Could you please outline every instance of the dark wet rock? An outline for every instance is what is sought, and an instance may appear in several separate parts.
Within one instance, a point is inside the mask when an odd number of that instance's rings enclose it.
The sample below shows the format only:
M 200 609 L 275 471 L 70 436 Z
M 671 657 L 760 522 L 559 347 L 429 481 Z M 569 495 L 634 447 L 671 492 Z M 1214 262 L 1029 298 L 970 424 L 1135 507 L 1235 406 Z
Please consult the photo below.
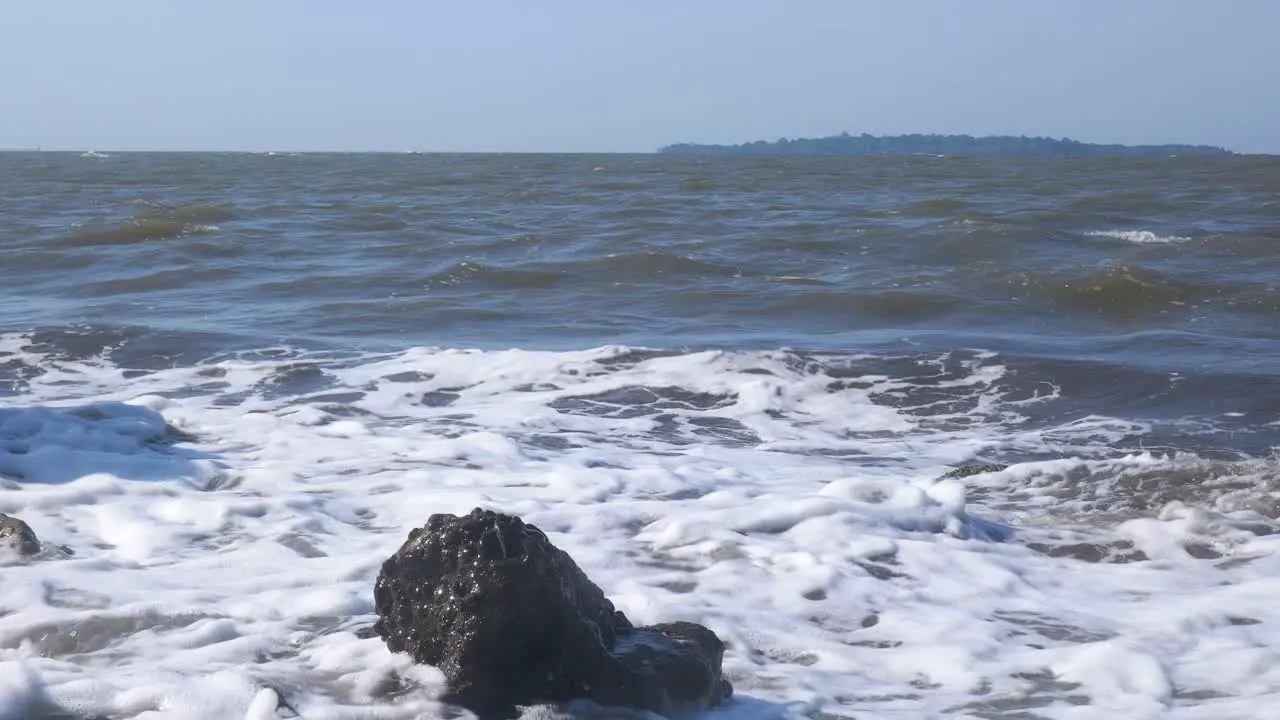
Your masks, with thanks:
M 453 389 L 443 389 L 436 391 L 430 391 L 424 394 L 421 400 L 422 404 L 428 407 L 445 407 L 450 405 L 460 398 L 460 393 Z
M 33 555 L 38 553 L 41 548 L 40 541 L 32 529 L 23 521 L 15 517 L 0 513 L 0 548 L 9 548 L 21 555 Z
M 1000 472 L 1008 468 L 1008 465 L 1002 464 L 967 464 L 953 469 L 942 476 L 942 478 L 965 478 L 980 474 Z
M 482 718 L 513 717 L 517 706 L 587 699 L 604 706 L 629 707 L 667 714 L 709 708 L 728 698 L 733 690 L 720 674 L 724 645 L 708 628 L 685 621 L 640 628 L 633 626 L 586 576 L 567 553 L 553 546 L 539 529 L 512 516 L 477 509 L 465 516 L 433 514 L 424 527 L 412 530 L 403 546 L 384 563 L 374 588 L 378 620 L 374 628 L 391 651 L 409 653 L 415 661 L 440 668 L 448 683 L 443 700 L 469 709 Z
M 718 705 L 732 694 L 732 687 L 722 676 L 723 642 L 707 627 L 689 622 L 677 622 L 644 627 L 622 629 L 610 654 L 621 666 L 603 679 L 598 692 L 592 693 L 591 698 L 602 704 L 625 706 L 650 710 L 665 715 L 699 711 Z

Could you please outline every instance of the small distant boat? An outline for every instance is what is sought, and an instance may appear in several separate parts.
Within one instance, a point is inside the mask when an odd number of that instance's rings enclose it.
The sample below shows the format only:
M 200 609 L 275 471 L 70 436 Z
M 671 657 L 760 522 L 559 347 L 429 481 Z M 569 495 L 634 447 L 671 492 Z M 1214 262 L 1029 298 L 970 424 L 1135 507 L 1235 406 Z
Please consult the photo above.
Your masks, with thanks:
M 105 158 L 110 156 L 104 153 L 92 150 L 89 150 L 81 154 L 81 157 L 92 158 Z

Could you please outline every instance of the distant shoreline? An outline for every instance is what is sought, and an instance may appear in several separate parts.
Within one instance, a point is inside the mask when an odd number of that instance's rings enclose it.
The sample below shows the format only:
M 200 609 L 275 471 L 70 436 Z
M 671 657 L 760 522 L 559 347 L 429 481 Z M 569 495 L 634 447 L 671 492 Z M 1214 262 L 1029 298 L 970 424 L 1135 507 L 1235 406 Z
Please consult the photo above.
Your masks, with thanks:
M 1104 145 L 1046 138 L 1020 138 L 1005 136 L 969 138 L 970 144 L 953 142 L 939 146 L 933 140 L 956 138 L 964 140 L 967 136 L 886 136 L 873 139 L 884 146 L 841 147 L 842 135 L 831 138 L 803 139 L 768 142 L 759 141 L 734 145 L 682 143 L 647 151 L 532 151 L 431 150 L 413 151 L 389 149 L 357 150 L 280 149 L 271 151 L 231 149 L 115 149 L 108 147 L 91 150 L 64 147 L 44 148 L 0 147 L 0 155 L 73 155 L 90 157 L 103 156 L 163 154 L 184 155 L 250 155 L 273 156 L 319 155 L 455 156 L 580 156 L 584 157 L 668 155 L 681 156 L 703 155 L 777 157 L 800 156 L 853 156 L 876 157 L 910 156 L 1059 157 L 1156 157 L 1181 156 L 1220 157 L 1278 157 L 1280 153 L 1230 151 L 1221 147 L 1198 145 Z M 999 145 L 1004 140 L 1024 142 L 1030 146 Z M 914 138 L 923 138 L 931 141 L 911 143 Z M 854 141 L 863 138 L 851 136 Z
M 854 135 L 844 134 L 819 138 L 781 139 L 773 142 L 757 141 L 735 145 L 684 143 L 662 147 L 658 153 L 676 155 L 727 155 L 760 156 L 827 155 L 848 156 L 927 155 L 1112 157 L 1148 157 L 1178 155 L 1205 156 L 1232 156 L 1237 154 L 1217 146 L 1176 144 L 1148 145 L 1095 144 L 1064 138 L 1013 136 L 926 135 L 920 134 L 892 136 Z

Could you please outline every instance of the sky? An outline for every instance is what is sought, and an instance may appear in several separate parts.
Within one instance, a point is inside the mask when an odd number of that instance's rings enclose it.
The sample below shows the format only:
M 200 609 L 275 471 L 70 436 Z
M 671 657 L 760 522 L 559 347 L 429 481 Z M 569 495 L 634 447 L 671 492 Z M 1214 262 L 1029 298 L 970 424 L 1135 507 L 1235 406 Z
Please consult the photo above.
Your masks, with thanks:
M 1280 0 L 643 0 L 0 0 L 0 147 L 95 150 L 325 150 L 583 152 L 647 152 L 675 142 L 738 142 L 852 133 L 897 134 L 917 132 L 1064 136 L 1088 142 L 1212 144 L 1243 152 L 1280 153 Z

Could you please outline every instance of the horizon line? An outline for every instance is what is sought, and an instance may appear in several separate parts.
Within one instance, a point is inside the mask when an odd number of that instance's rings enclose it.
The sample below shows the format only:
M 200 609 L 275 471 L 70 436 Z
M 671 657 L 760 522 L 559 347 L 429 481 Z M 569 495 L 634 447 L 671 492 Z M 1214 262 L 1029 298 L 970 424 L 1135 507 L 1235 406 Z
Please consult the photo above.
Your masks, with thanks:
M 743 143 L 717 143 L 682 142 L 666 145 L 654 150 L 473 150 L 403 150 L 381 149 L 292 149 L 284 148 L 263 150 L 202 148 L 182 149 L 165 148 L 127 149 L 104 147 L 0 147 L 0 153 L 51 153 L 182 154 L 257 154 L 261 155 L 282 154 L 377 154 L 400 155 L 662 155 L 664 148 L 679 146 L 734 147 Z M 1078 141 L 1087 145 L 1114 145 L 1122 147 L 1147 147 L 1174 146 L 1203 147 L 1221 149 L 1237 156 L 1279 156 L 1280 152 L 1248 151 L 1237 151 L 1223 146 L 1186 143 L 1156 143 L 1145 145 L 1132 145 L 1121 143 L 1095 143 Z M 795 138 L 800 140 L 818 138 Z M 898 136 L 877 136 L 882 137 L 902 137 Z
M 236 154 L 255 155 L 403 155 L 415 156 L 472 155 L 505 155 L 614 156 L 641 155 L 680 156 L 662 152 L 662 148 L 655 150 L 608 151 L 459 150 L 307 150 L 175 149 L 51 148 L 0 148 L 0 154 L 86 154 L 90 153 L 113 154 Z M 1235 157 L 1278 157 L 1280 152 L 1237 151 L 1221 146 L 1201 146 L 1221 149 Z M 999 156 L 962 152 L 943 154 L 954 157 L 1063 157 L 1079 158 L 1079 156 L 1035 154 Z M 809 155 L 803 157 L 883 157 L 916 155 L 921 153 L 887 153 L 878 155 L 849 155 L 845 154 Z M 757 159 L 772 157 L 800 157 L 800 155 L 765 155 L 755 156 L 727 154 L 719 157 L 753 157 Z M 718 146 L 718 143 L 677 143 L 673 145 Z M 1196 146 L 1185 143 L 1166 143 L 1146 147 L 1157 147 L 1161 145 L 1181 145 Z M 1125 147 L 1140 147 L 1144 146 L 1113 143 Z M 1120 156 L 1097 155 L 1089 157 L 1099 158 Z
M 435 154 L 586 155 L 634 155 L 665 154 L 666 149 L 682 146 L 716 147 L 729 148 L 760 143 L 775 144 L 784 139 L 790 141 L 823 140 L 832 138 L 869 136 L 878 139 L 900 139 L 914 136 L 964 138 L 975 140 L 1008 139 L 1017 138 L 1047 140 L 1097 146 L 1115 146 L 1128 148 L 1178 146 L 1220 149 L 1234 155 L 1280 155 L 1280 149 L 1272 152 L 1244 152 L 1233 150 L 1227 146 L 1200 142 L 1160 142 L 1146 141 L 1139 143 L 1113 142 L 1101 142 L 1062 136 L 1005 133 L 976 135 L 970 133 L 923 131 L 900 132 L 893 134 L 852 133 L 845 129 L 841 132 L 818 136 L 780 136 L 775 140 L 756 139 L 738 142 L 728 141 L 712 142 L 687 140 L 666 143 L 646 150 L 428 150 L 411 147 L 376 149 L 293 149 L 285 147 L 262 147 L 255 149 L 233 148 L 159 148 L 129 149 L 58 145 L 47 148 L 41 146 L 17 148 L 0 147 L 0 152 L 53 152 L 160 153 L 331 154 Z
M 649 154 L 660 154 L 659 150 L 601 151 L 559 151 L 555 150 L 541 151 L 519 150 L 419 150 L 367 149 L 354 150 L 340 149 L 309 150 L 280 148 L 262 150 L 252 149 L 220 149 L 210 148 L 176 149 L 170 148 L 124 149 L 101 147 L 0 147 L 0 153 L 35 153 L 39 152 L 56 153 L 146 153 L 263 154 L 378 154 L 413 155 L 475 154 L 550 155 Z

